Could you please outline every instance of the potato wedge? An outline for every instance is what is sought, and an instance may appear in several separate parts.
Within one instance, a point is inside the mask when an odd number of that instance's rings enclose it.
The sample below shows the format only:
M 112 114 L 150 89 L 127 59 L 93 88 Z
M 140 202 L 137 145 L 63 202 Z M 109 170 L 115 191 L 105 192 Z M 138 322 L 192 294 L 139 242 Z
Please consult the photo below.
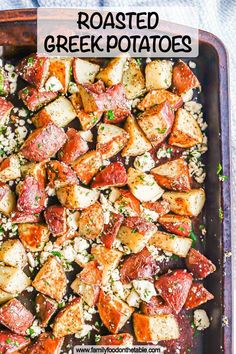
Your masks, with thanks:
M 92 150 L 81 156 L 75 160 L 75 161 L 72 165 L 72 167 L 80 181 L 85 184 L 89 184 L 89 183 L 94 176 L 99 172 L 99 170 L 102 166 L 102 157 L 100 152 L 95 150 Z
M 192 224 L 191 220 L 188 216 L 184 216 L 173 214 L 167 214 L 160 217 L 159 216 L 158 223 L 160 223 L 164 228 L 164 229 L 171 233 L 173 233 L 177 235 L 182 236 L 188 237 L 192 229 Z
M 50 58 L 49 75 L 49 76 L 53 76 L 57 78 L 60 82 L 63 88 L 60 90 L 62 93 L 66 93 L 68 88 L 69 83 L 71 74 L 70 73 L 71 65 L 72 61 L 71 58 Z
M 103 231 L 104 223 L 104 219 L 103 210 L 101 204 L 97 202 L 82 211 L 79 220 L 79 235 L 87 239 L 91 239 L 93 240 Z
M 98 72 L 100 68 L 101 67 L 97 64 L 90 62 L 90 61 L 79 58 L 75 58 L 73 61 L 73 75 L 76 82 L 78 84 L 93 83 Z
M 21 177 L 20 163 L 19 159 L 17 155 L 11 155 L 11 156 L 2 161 L 0 165 L 0 182 L 6 182 L 12 180 L 14 180 Z
M 118 298 L 109 294 L 105 294 L 103 290 L 101 290 L 98 303 L 97 305 L 99 314 L 103 323 L 109 331 L 113 334 L 118 333 L 128 320 L 131 316 L 134 310 L 134 309 Z
M 168 89 L 171 85 L 172 79 L 172 75 L 173 63 L 169 60 L 156 60 L 149 62 L 146 66 L 145 70 L 146 86 L 147 90 L 158 89 Z
M 159 105 L 153 107 L 141 114 L 138 118 L 138 123 L 141 128 L 144 132 L 146 136 L 153 146 L 156 147 L 162 142 L 163 142 L 170 132 L 174 121 L 174 114 L 168 101 L 167 101 Z
M 115 162 L 110 164 L 98 173 L 93 179 L 91 187 L 94 188 L 101 189 L 105 189 L 113 187 L 118 187 L 125 186 L 127 183 L 127 175 L 126 170 L 124 166 L 121 162 L 117 161 Z
M 30 111 L 34 112 L 38 110 L 52 101 L 57 98 L 58 94 L 57 92 L 47 91 L 40 91 L 35 88 L 31 86 L 27 86 L 18 92 L 18 94 L 19 98 L 23 101 L 26 106 Z
M 48 296 L 57 301 L 61 301 L 66 292 L 67 280 L 64 270 L 61 264 L 56 257 L 51 256 L 44 264 L 37 274 L 35 278 L 32 283 L 36 290 Z
M 103 68 L 100 71 L 97 75 L 97 79 L 99 79 L 103 81 L 107 86 L 112 86 L 121 82 L 122 81 L 123 71 L 127 60 L 127 56 L 120 56 L 110 60 L 108 64 Z
M 170 190 L 181 191 L 187 191 L 191 189 L 191 183 L 188 165 L 183 158 L 179 158 L 174 160 L 167 162 L 151 170 L 151 172 L 157 182 L 160 186 Z
M 58 308 L 58 305 L 56 301 L 40 293 L 38 293 L 35 300 L 37 316 L 40 321 L 40 323 L 42 327 L 46 327 L 47 326 L 49 321 Z
M 171 134 L 169 138 L 169 144 L 183 148 L 189 148 L 201 143 L 203 139 L 203 136 L 200 128 L 196 120 L 195 119 L 189 112 L 182 108 L 179 108 L 177 111 L 173 127 Z
M 176 214 L 180 215 L 193 216 L 198 216 L 200 213 L 204 205 L 205 201 L 205 193 L 203 189 L 193 189 L 187 192 L 165 192 L 163 195 L 163 199 L 169 202 L 171 211 Z
M 68 231 L 67 218 L 67 213 L 66 208 L 60 205 L 52 205 L 48 207 L 47 208 L 44 213 L 44 217 L 50 231 L 53 235 L 53 236 L 58 237 L 63 235 Z
M 8 216 L 13 212 L 16 206 L 16 199 L 15 194 L 10 188 L 8 185 L 0 182 L 0 211 L 3 215 Z
M 127 142 L 129 138 L 129 136 L 127 132 L 123 129 L 117 126 L 110 124 L 100 124 L 99 129 L 98 127 L 97 147 L 96 145 L 97 150 L 101 153 L 103 159 L 108 159 L 116 155 L 119 151 L 123 149 Z
M 200 87 L 200 84 L 197 78 L 187 64 L 181 60 L 180 60 L 174 65 L 173 72 L 173 85 L 174 89 L 179 95 L 185 93 L 191 89 L 195 88 Z
M 75 184 L 69 184 L 59 188 L 56 193 L 58 198 L 58 199 L 62 205 L 69 209 L 75 210 L 78 209 L 85 209 L 92 205 L 98 200 L 100 192 L 94 189 L 89 189 L 79 186 L 81 185 Z
M 64 186 L 68 184 L 72 184 L 77 183 L 77 178 L 75 173 L 70 166 L 69 166 L 62 162 L 55 160 L 50 160 L 47 164 L 47 176 L 49 183 L 49 187 L 57 189 Z
M 145 80 L 142 72 L 140 68 L 140 67 L 135 59 L 131 59 L 128 64 L 123 73 L 122 80 L 122 84 L 124 85 L 127 99 L 131 100 L 136 98 L 143 94 L 145 90 Z
M 8 293 L 15 294 L 19 294 L 20 293 L 28 287 L 31 283 L 31 281 L 26 275 L 20 268 L 18 268 L 7 266 L 0 266 L 0 289 Z
M 161 315 L 149 316 L 138 313 L 133 314 L 133 322 L 135 335 L 138 342 L 147 342 L 167 340 L 171 340 L 178 339 L 180 335 L 178 323 L 174 315 L 170 314 L 166 315 Z
M 142 131 L 137 123 L 137 122 L 134 117 L 130 115 L 127 119 L 124 126 L 125 131 L 129 134 L 129 139 L 121 153 L 123 157 L 130 156 L 136 156 L 141 155 L 148 151 L 153 147 Z
M 15 267 L 24 268 L 27 263 L 27 258 L 25 249 L 21 242 L 17 239 L 13 239 L 13 240 L 10 239 L 5 241 L 1 244 L 0 253 L 0 262 L 2 262 L 7 265 Z
M 19 237 L 21 241 L 26 249 L 32 252 L 38 252 L 43 250 L 45 243 L 49 242 L 49 237 L 50 233 L 48 228 L 47 225 L 40 224 L 36 223 L 23 223 L 18 225 L 18 231 Z
M 32 121 L 36 128 L 40 128 L 50 123 L 52 123 L 59 127 L 64 127 L 70 123 L 70 122 L 76 118 L 76 113 L 70 101 L 64 96 L 60 96 L 60 97 L 51 102 L 32 117 Z
M 151 201 L 155 201 L 159 199 L 162 195 L 164 192 L 162 188 L 157 184 L 153 176 L 137 170 L 133 168 L 129 168 L 128 173 L 128 183 L 127 183 L 133 195 L 139 200 L 143 202 Z
M 182 237 L 164 232 L 158 231 L 150 238 L 149 243 L 149 244 L 168 252 L 170 252 L 180 257 L 181 257 L 185 258 L 187 255 L 191 247 L 192 243 L 192 239 L 186 237 Z

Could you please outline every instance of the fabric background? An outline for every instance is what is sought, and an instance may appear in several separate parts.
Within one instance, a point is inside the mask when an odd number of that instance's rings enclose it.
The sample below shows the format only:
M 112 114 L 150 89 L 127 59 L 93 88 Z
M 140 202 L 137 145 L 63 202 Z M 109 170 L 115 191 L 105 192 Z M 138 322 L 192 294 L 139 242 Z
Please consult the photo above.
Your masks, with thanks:
M 236 75 L 236 26 L 235 22 L 236 16 L 236 0 L 170 0 L 163 2 L 163 0 L 77 0 L 5 0 L 0 2 L 0 9 L 26 8 L 29 7 L 77 7 L 117 6 L 123 7 L 128 6 L 171 6 L 171 5 L 180 7 L 176 14 L 176 18 L 181 19 L 181 22 L 191 26 L 191 16 L 186 16 L 185 11 L 181 10 L 181 6 L 194 6 L 199 15 L 199 28 L 215 34 L 223 41 L 229 53 L 230 69 L 231 112 L 231 145 L 232 167 L 231 179 L 232 185 L 232 219 L 233 223 L 232 230 L 232 239 L 235 240 L 233 248 L 235 256 L 234 269 L 234 273 L 236 276 L 236 220 L 236 202 L 236 138 Z M 169 8 L 165 13 L 165 19 L 173 19 L 173 14 L 169 14 Z M 236 299 L 236 287 L 235 289 L 235 301 Z

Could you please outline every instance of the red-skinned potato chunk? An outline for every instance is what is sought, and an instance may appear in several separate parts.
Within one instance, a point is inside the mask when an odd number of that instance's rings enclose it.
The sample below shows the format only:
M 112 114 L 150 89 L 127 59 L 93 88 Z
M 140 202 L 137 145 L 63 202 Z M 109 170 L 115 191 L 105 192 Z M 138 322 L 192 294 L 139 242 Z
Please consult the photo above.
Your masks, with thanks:
M 100 151 L 92 150 L 81 156 L 75 160 L 75 161 L 72 165 L 72 167 L 80 181 L 85 184 L 89 184 L 93 177 L 97 174 L 99 170 L 102 166 L 102 159 Z
M 65 144 L 59 152 L 58 155 L 60 160 L 65 163 L 67 164 L 71 164 L 80 156 L 86 153 L 89 149 L 87 142 L 83 139 L 79 133 L 79 132 L 72 128 L 69 128 L 66 134 L 68 138 L 67 142 Z
M 170 105 L 167 100 L 166 102 L 156 106 L 149 109 L 143 113 L 138 117 L 138 123 L 151 143 L 154 147 L 158 146 L 162 142 L 163 142 L 170 132 L 174 121 L 174 114 Z
M 32 284 L 36 290 L 54 299 L 59 302 L 61 301 L 66 292 L 67 280 L 64 270 L 60 262 L 56 258 L 51 256 L 44 264 L 36 276 Z
M 17 353 L 17 351 L 22 349 L 26 347 L 30 343 L 30 339 L 29 338 L 24 336 L 18 335 L 10 331 L 5 330 L 1 330 L 0 333 L 0 352 L 7 354 L 16 353 Z
M 47 175 L 49 182 L 49 186 L 51 187 L 55 187 L 56 189 L 70 183 L 75 183 L 77 182 L 77 178 L 75 173 L 72 169 L 72 168 L 68 166 L 64 163 L 56 160 L 52 160 L 48 162 L 47 167 Z
M 179 108 L 176 113 L 176 114 L 171 134 L 169 138 L 169 144 L 183 148 L 189 148 L 201 143 L 202 143 L 203 137 L 201 130 L 195 118 L 186 110 L 182 108 Z
M 58 95 L 56 92 L 48 91 L 40 91 L 35 88 L 30 86 L 26 86 L 26 87 L 19 91 L 18 95 L 19 97 L 24 103 L 29 110 L 34 112 L 38 110 L 49 103 L 55 99 Z
M 106 112 L 105 112 L 103 121 L 107 124 L 117 124 L 123 121 L 127 118 L 130 113 L 130 110 L 126 108 L 126 109 L 119 108 L 115 108 L 117 109 L 109 110 Z
M 172 82 L 174 89 L 179 95 L 186 92 L 191 89 L 195 88 L 200 87 L 200 84 L 197 78 L 187 64 L 182 61 L 183 60 L 179 60 L 174 66 L 173 71 Z
M 83 269 L 77 276 L 82 282 L 87 284 L 94 285 L 101 285 L 103 272 L 97 261 L 96 260 L 88 263 Z
M 101 240 L 103 244 L 104 244 L 106 248 L 111 249 L 114 241 L 115 241 L 116 237 L 124 219 L 123 215 L 114 213 L 110 213 L 110 217 L 109 222 L 108 224 L 104 224 L 104 228 L 103 232 L 101 236 Z
M 46 161 L 41 161 L 43 162 L 35 163 L 33 162 L 27 163 L 21 166 L 21 173 L 24 178 L 28 175 L 33 176 L 38 182 L 40 187 L 44 189 L 46 186 Z
M 16 69 L 17 73 L 26 81 L 33 85 L 34 86 L 38 89 L 41 89 L 44 85 L 49 73 L 49 59 L 47 58 L 33 53 L 26 57 L 21 60 L 18 65 Z
M 13 192 L 7 184 L 3 183 L 0 182 L 0 211 L 3 215 L 8 216 L 14 211 L 16 204 L 16 200 L 14 192 Z
M 54 156 L 58 151 L 65 143 L 67 141 L 67 137 L 65 133 L 62 129 L 58 127 L 53 124 L 47 124 L 49 125 L 37 129 L 32 132 L 26 140 L 23 145 L 20 151 L 23 156 L 27 159 L 34 161 L 42 161 L 49 158 Z
M 44 208 L 46 198 L 46 194 L 44 189 L 42 188 L 41 187 L 39 183 L 34 177 L 30 176 L 26 176 L 26 177 L 23 181 L 18 184 L 17 189 L 18 194 L 17 207 L 18 211 L 20 211 L 30 213 L 40 213 Z
M 188 294 L 192 284 L 192 275 L 185 270 L 179 269 L 169 273 L 167 273 L 159 277 L 155 282 L 155 286 L 157 290 L 160 295 L 172 309 L 175 314 L 179 313 L 183 307 L 188 296 Z
M 104 216 L 102 207 L 100 203 L 98 202 L 97 202 L 82 211 L 79 220 L 79 235 L 87 239 L 91 239 L 93 240 L 103 231 L 104 223 Z
M 50 62 L 49 73 L 50 77 L 52 76 L 57 78 L 60 82 L 62 86 L 62 88 L 59 92 L 66 93 L 67 91 L 71 74 L 71 69 L 72 59 L 70 58 L 50 58 Z
M 176 235 L 188 237 L 192 229 L 192 225 L 190 217 L 172 214 L 167 214 L 162 216 L 158 219 L 158 223 L 160 223 L 168 232 L 176 234 Z
M 56 311 L 58 307 L 58 305 L 56 301 L 40 293 L 38 293 L 35 300 L 36 304 L 36 310 L 38 319 L 39 318 L 41 326 L 44 327 L 46 327 L 49 321 L 53 315 Z
M 158 105 L 166 101 L 168 101 L 171 106 L 175 110 L 182 106 L 183 102 L 182 98 L 179 96 L 167 90 L 163 89 L 158 89 L 160 90 L 153 90 L 149 91 L 145 97 L 143 99 L 137 106 L 137 108 L 143 111 L 150 108 L 155 105 Z
M 8 124 L 10 113 L 13 107 L 12 103 L 6 100 L 5 98 L 1 97 L 0 98 L 0 127 L 6 126 Z
M 130 255 L 124 262 L 121 267 L 120 272 L 121 279 L 122 283 L 129 283 L 133 280 L 142 279 L 148 279 L 155 275 L 158 269 L 157 265 L 152 255 L 148 250 L 149 249 L 145 248 L 142 251 L 134 255 Z
M 19 237 L 25 248 L 31 251 L 31 252 L 35 252 L 42 251 L 43 248 L 46 242 L 48 242 L 49 238 L 49 231 L 47 226 L 42 224 L 34 223 L 23 223 L 18 225 L 18 231 Z
M 96 148 L 101 154 L 103 159 L 108 159 L 116 155 L 121 150 L 122 150 L 128 141 L 129 136 L 127 132 L 123 129 L 119 127 L 112 124 L 107 124 L 101 123 L 98 129 L 97 143 Z
M 191 287 L 186 300 L 185 305 L 184 305 L 186 309 L 190 309 L 195 308 L 205 303 L 210 300 L 214 299 L 214 297 L 207 289 L 206 290 L 202 284 L 195 282 L 194 282 Z
M 31 344 L 26 350 L 25 354 L 60 354 L 64 339 L 65 338 L 55 338 L 52 334 L 52 333 L 45 332 L 40 334 L 35 343 Z
M 119 232 L 117 238 L 124 244 L 130 248 L 130 250 L 134 253 L 138 253 L 144 248 L 148 241 L 153 235 L 156 231 L 157 230 L 156 226 L 152 223 L 147 221 L 146 220 L 139 217 L 130 217 L 126 218 L 123 224 L 119 230 Z
M 53 334 L 58 338 L 64 337 L 64 336 L 76 333 L 77 332 L 81 329 L 84 322 L 83 318 L 82 299 L 77 297 L 78 298 L 75 298 L 66 305 L 58 314 L 55 319 L 52 328 L 53 326 Z
M 119 332 L 128 320 L 133 313 L 134 309 L 118 298 L 109 294 L 105 294 L 102 289 L 100 292 L 99 300 L 97 305 L 99 314 L 103 323 L 108 330 L 113 334 L 115 334 Z
M 140 209 L 140 202 L 131 192 L 127 190 L 119 189 L 120 196 L 118 198 L 115 202 L 114 205 L 115 208 L 119 210 L 119 212 L 128 216 L 136 216 L 140 215 L 141 210 Z
M 186 258 L 186 265 L 189 271 L 193 273 L 194 277 L 201 279 L 206 278 L 209 274 L 213 273 L 216 269 L 215 265 L 207 258 L 202 254 L 198 251 L 192 248 L 191 249 Z
M 81 96 L 79 92 L 72 94 L 69 98 L 73 106 L 81 125 L 83 131 L 89 130 L 95 126 L 100 120 L 103 114 L 103 112 L 102 111 L 86 112 L 84 111 Z
M 170 212 L 170 206 L 168 202 L 164 200 L 160 200 L 162 201 L 150 202 L 143 202 L 142 205 L 143 207 L 152 211 L 155 211 L 158 215 L 160 217 Z
M 0 165 L 0 182 L 5 182 L 16 179 L 21 177 L 20 162 L 18 156 L 13 154 L 2 161 Z
M 60 205 L 51 205 L 45 210 L 44 215 L 46 222 L 51 233 L 56 237 L 61 236 L 66 233 L 67 229 L 68 229 L 67 224 L 67 219 L 66 208 Z
M 12 299 L 3 305 L 0 309 L 0 323 L 8 328 L 16 334 L 25 335 L 28 328 L 32 325 L 34 318 L 34 317 L 31 312 L 27 310 L 23 304 L 18 300 L 16 299 Z
M 138 313 L 133 314 L 133 322 L 135 335 L 138 342 L 151 342 L 156 341 L 167 340 L 178 339 L 180 334 L 179 332 L 179 328 L 177 320 L 174 315 L 170 314 L 166 315 L 161 315 L 149 316 Z
M 166 303 L 164 301 L 160 296 L 153 296 L 150 301 L 148 303 L 143 301 L 141 304 L 141 309 L 142 313 L 148 316 L 161 315 L 167 315 L 172 313 L 172 308 Z
M 123 186 L 127 184 L 127 175 L 126 170 L 124 166 L 121 162 L 114 162 L 109 165 L 96 175 L 92 183 L 92 188 L 106 188 L 118 186 Z
M 132 346 L 133 344 L 133 338 L 131 334 L 127 333 L 120 333 L 116 335 L 111 335 L 101 336 L 101 339 L 95 344 L 99 345 L 112 346 L 112 345 L 121 346 Z
M 87 61 L 89 60 L 84 60 L 80 58 L 74 58 L 73 63 L 73 74 L 75 81 L 77 84 L 92 83 L 94 82 L 96 74 L 98 73 L 100 66 L 92 62 Z
M 182 191 L 186 191 L 191 189 L 189 169 L 187 164 L 183 158 L 179 158 L 165 163 L 151 170 L 151 172 L 157 182 L 160 186 L 170 190 Z

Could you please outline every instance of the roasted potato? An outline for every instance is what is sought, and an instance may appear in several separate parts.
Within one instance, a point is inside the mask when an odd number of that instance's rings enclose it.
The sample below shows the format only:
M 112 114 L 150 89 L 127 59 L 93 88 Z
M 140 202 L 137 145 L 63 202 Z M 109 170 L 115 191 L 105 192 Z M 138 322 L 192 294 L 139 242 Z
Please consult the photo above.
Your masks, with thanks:
M 127 142 L 129 138 L 129 136 L 127 132 L 123 129 L 117 126 L 110 124 L 100 124 L 99 128 L 98 129 L 97 146 L 97 150 L 101 153 L 103 159 L 108 159 L 116 155 L 119 151 L 123 149 Z
M 20 182 L 17 186 L 17 191 L 18 195 L 17 206 L 18 211 L 26 212 L 32 214 L 36 213 L 40 213 L 45 207 L 46 195 L 45 191 L 37 180 L 32 176 L 28 175 L 29 176 L 26 176 L 24 180 Z
M 172 80 L 172 75 L 173 63 L 169 60 L 153 60 L 146 65 L 145 70 L 146 86 L 147 90 L 158 89 L 167 89 L 171 86 Z
M 18 268 L 7 266 L 0 266 L 0 289 L 8 293 L 13 294 L 19 294 L 29 286 L 30 286 L 31 282 L 31 281 L 26 275 L 20 268 Z
M 133 344 L 133 338 L 131 334 L 127 333 L 120 333 L 116 335 L 111 335 L 101 336 L 100 340 L 96 343 L 97 345 L 108 346 L 116 345 L 117 346 L 132 346 Z
M 175 119 L 173 127 L 171 134 L 169 138 L 169 144 L 183 148 L 189 148 L 201 143 L 203 139 L 203 136 L 200 128 L 197 122 L 193 116 L 186 110 L 182 108 L 179 108 L 176 113 Z
M 14 192 L 12 191 L 8 185 L 1 182 L 0 183 L 0 211 L 3 215 L 8 216 L 13 212 L 16 206 L 16 200 Z
M 77 184 L 69 184 L 59 188 L 57 191 L 57 195 L 58 199 L 62 205 L 69 209 L 75 210 L 78 209 L 85 209 L 94 204 L 98 199 L 100 194 L 97 190 L 84 188 Z
M 62 351 L 61 350 L 63 344 L 64 338 L 56 338 L 51 334 L 53 333 L 46 332 L 45 333 L 41 333 L 37 339 L 36 342 L 32 343 L 26 350 L 25 354 L 58 354 Z
M 34 317 L 30 311 L 26 309 L 26 308 L 20 301 L 16 299 L 12 299 L 3 305 L 0 309 L 0 323 L 11 330 L 12 331 L 17 334 L 24 335 L 26 335 L 26 332 L 28 328 L 32 325 L 34 318 Z
M 155 201 L 159 199 L 161 197 L 164 192 L 162 188 L 157 184 L 153 176 L 137 170 L 131 167 L 128 170 L 128 183 L 127 183 L 132 193 L 136 198 L 142 202 Z
M 166 137 L 170 134 L 174 120 L 174 114 L 168 101 L 166 101 L 161 104 L 153 107 L 147 110 L 138 116 L 138 123 L 141 128 L 144 132 L 146 136 L 153 146 L 153 147 L 157 147 L 160 143 L 164 141 Z
M 150 245 L 152 245 L 165 251 L 170 252 L 180 257 L 186 257 L 191 247 L 192 243 L 192 239 L 191 239 L 187 237 L 182 237 L 164 232 L 158 231 L 153 236 L 149 241 Z
M 21 352 L 17 352 L 30 344 L 30 340 L 28 337 L 19 335 L 7 330 L 1 330 L 0 333 L 0 350 L 2 353 L 9 354 L 13 353 L 17 354 Z
M 109 219 L 109 223 L 105 224 L 104 223 L 104 228 L 103 232 L 101 236 L 101 240 L 103 244 L 104 244 L 106 248 L 111 249 L 114 241 L 115 241 L 116 238 L 120 227 L 124 219 L 123 215 L 114 213 L 110 213 Z
M 20 163 L 19 159 L 17 155 L 14 154 L 12 155 L 1 162 L 0 167 L 0 182 L 6 182 L 12 180 L 14 180 L 21 177 Z
M 89 149 L 87 142 L 83 139 L 78 131 L 72 128 L 69 128 L 66 134 L 68 138 L 68 140 L 59 152 L 58 155 L 60 160 L 65 163 L 67 164 L 71 164 L 80 156 L 86 153 Z
M 166 315 L 161 315 L 149 316 L 138 313 L 133 314 L 133 323 L 136 340 L 139 342 L 149 342 L 165 340 L 171 340 L 178 339 L 180 335 L 179 328 L 177 320 L 174 315 L 170 314 Z
M 39 214 L 33 214 L 25 212 L 15 211 L 11 214 L 11 219 L 12 223 L 18 224 L 19 223 L 38 223 L 40 222 L 40 218 Z
M 176 234 L 176 235 L 188 237 L 192 229 L 192 223 L 190 218 L 186 216 L 177 215 L 173 214 L 167 214 L 160 217 L 159 217 L 158 221 L 168 232 Z
M 73 169 L 64 163 L 56 160 L 52 160 L 47 163 L 47 175 L 49 182 L 49 186 L 54 188 L 57 189 L 64 186 L 68 184 L 72 184 L 77 183 L 77 178 L 75 172 L 72 170 Z
M 4 127 L 8 125 L 10 113 L 13 107 L 12 103 L 11 103 L 4 98 L 2 97 L 0 97 L 0 127 Z
M 12 299 L 13 298 L 18 296 L 18 294 L 17 293 L 13 294 L 6 292 L 0 289 L 0 304 L 2 304 Z
M 174 89 L 179 95 L 185 93 L 191 89 L 195 88 L 200 87 L 200 84 L 197 78 L 193 73 L 189 66 L 181 60 L 180 60 L 174 65 L 173 72 L 173 80 L 172 82 Z
M 104 223 L 104 219 L 103 210 L 101 204 L 97 202 L 82 211 L 79 220 L 79 235 L 87 239 L 91 239 L 94 240 L 103 231 Z
M 92 179 L 99 171 L 99 170 L 102 166 L 102 159 L 100 151 L 92 150 L 76 159 L 72 165 L 72 167 L 80 181 L 85 184 L 89 184 L 89 183 Z
M 24 268 L 27 263 L 27 258 L 25 249 L 22 244 L 18 239 L 10 239 L 5 241 L 1 244 L 0 251 L 0 262 L 2 262 L 7 265 L 15 267 Z
M 197 307 L 205 303 L 210 300 L 214 299 L 214 295 L 209 292 L 206 288 L 204 288 L 203 284 L 195 282 L 194 281 L 188 293 L 188 295 L 185 303 L 184 306 L 187 309 L 192 309 Z
M 151 170 L 151 172 L 157 182 L 160 186 L 170 190 L 181 191 L 187 191 L 191 189 L 191 183 L 189 171 L 187 164 L 183 158 L 179 158 L 171 161 L 169 161 Z
M 93 83 L 98 72 L 100 68 L 100 66 L 87 60 L 84 60 L 80 58 L 75 58 L 73 61 L 73 75 L 76 82 L 78 84 Z
M 92 188 L 106 189 L 112 187 L 118 187 L 123 186 L 127 184 L 127 175 L 126 170 L 124 166 L 121 162 L 117 161 L 117 162 L 112 163 L 106 167 L 95 176 L 92 182 Z
M 100 71 L 97 75 L 97 79 L 99 79 L 103 81 L 107 86 L 112 86 L 121 82 L 125 65 L 128 57 L 123 55 L 110 60 L 108 64 L 103 68 Z
M 143 111 L 150 108 L 155 105 L 160 104 L 166 101 L 168 101 L 171 106 L 175 110 L 181 107 L 183 103 L 183 99 L 179 96 L 167 90 L 161 89 L 157 90 L 152 90 L 148 92 L 146 96 L 142 99 L 142 101 L 138 103 L 137 108 Z
M 66 208 L 60 205 L 51 205 L 45 210 L 44 214 L 45 220 L 48 226 L 50 232 L 56 237 L 64 235 L 68 230 Z
M 187 192 L 165 192 L 163 195 L 163 199 L 169 202 L 171 211 L 179 215 L 194 216 L 198 216 L 200 213 L 204 205 L 205 201 L 205 193 L 203 189 L 193 189 Z
M 64 130 L 51 123 L 46 126 L 37 129 L 33 131 L 25 141 L 21 148 L 20 153 L 27 159 L 33 161 L 39 162 L 54 156 L 60 148 L 64 145 L 67 140 L 67 137 Z M 46 140 L 47 144 L 44 144 Z
M 55 257 L 51 256 L 44 264 L 36 276 L 32 284 L 37 291 L 41 292 L 46 295 L 57 301 L 61 301 L 66 292 L 67 280 L 64 270 L 60 262 Z
M 140 206 L 140 202 L 131 192 L 127 190 L 119 189 L 119 196 L 114 203 L 114 206 L 118 212 L 123 214 L 127 216 L 139 216 L 141 212 Z
M 52 326 L 53 330 L 53 333 L 56 338 L 61 338 L 67 335 L 70 335 L 75 333 L 81 329 L 84 322 L 83 318 L 82 299 L 77 297 L 70 301 L 57 315 Z
M 46 327 L 51 318 L 56 311 L 58 307 L 58 305 L 56 301 L 40 293 L 38 293 L 35 300 L 37 316 L 40 321 L 40 323 L 42 327 Z
M 92 307 L 96 305 L 98 300 L 100 291 L 100 287 L 97 285 L 95 285 L 87 284 L 83 282 L 78 278 L 77 278 L 72 282 L 71 287 L 74 292 L 75 293 L 81 296 L 83 300 L 88 306 Z
M 191 274 L 184 269 L 178 269 L 171 272 L 161 275 L 155 282 L 155 286 L 157 290 L 160 295 L 172 309 L 175 314 L 177 314 L 180 312 L 184 305 L 191 287 L 193 279 Z
M 34 177 L 37 181 L 39 184 L 40 188 L 45 188 L 46 186 L 46 161 L 44 161 L 42 162 L 36 163 L 32 162 L 21 165 L 21 174 L 23 178 L 24 178 L 29 175 Z
M 136 156 L 141 155 L 146 152 L 150 150 L 152 147 L 151 143 L 148 140 L 142 131 L 137 123 L 137 122 L 133 116 L 129 115 L 125 123 L 124 128 L 128 134 L 129 135 L 129 139 L 124 148 L 122 151 L 122 156 L 126 157 L 127 156 Z
M 106 295 L 102 289 L 100 292 L 98 304 L 97 305 L 99 314 L 103 323 L 108 330 L 113 334 L 118 333 L 122 328 L 131 316 L 134 310 L 134 309 L 118 298 L 112 295 L 107 294 Z
M 18 225 L 18 231 L 19 237 L 21 241 L 26 249 L 32 252 L 38 252 L 43 250 L 44 246 L 49 240 L 49 235 L 50 233 L 48 228 L 46 225 L 35 223 L 29 224 L 31 223 L 23 223 Z
M 145 80 L 142 72 L 139 65 L 135 59 L 131 59 L 128 64 L 123 73 L 122 80 L 122 84 L 123 84 L 125 88 L 126 96 L 129 100 L 135 99 L 135 98 L 140 96 L 144 93 L 145 89 Z
M 38 110 L 52 101 L 58 96 L 58 92 L 46 91 L 40 91 L 35 88 L 30 86 L 27 86 L 23 88 L 23 89 L 19 91 L 18 95 L 19 97 L 30 111 L 34 111 L 33 112 Z
M 70 101 L 64 96 L 60 96 L 52 102 L 43 108 L 31 118 L 34 125 L 38 128 L 40 128 L 50 123 L 54 124 L 58 127 L 64 127 L 70 123 L 71 121 L 75 119 L 76 115 L 76 113 Z
M 62 93 L 66 93 L 68 88 L 69 83 L 71 74 L 70 73 L 72 61 L 71 58 L 50 58 L 49 75 L 57 78 L 60 82 L 62 86 L 62 89 L 60 90 Z
M 215 272 L 216 268 L 214 264 L 206 257 L 198 251 L 193 248 L 189 251 L 189 252 L 186 258 L 186 265 L 189 271 L 193 274 L 195 278 L 201 279 L 205 278 L 210 274 L 214 272 Z
M 160 296 L 153 296 L 151 299 L 150 303 L 149 301 L 148 303 L 143 301 L 141 304 L 141 309 L 142 313 L 148 316 L 163 315 L 168 315 L 172 313 L 172 308 L 166 303 L 164 301 Z
M 150 202 L 143 202 L 142 205 L 143 208 L 147 209 L 156 213 L 156 215 L 155 215 L 157 219 L 164 215 L 165 215 L 170 212 L 170 207 L 168 202 L 164 200 L 160 200 L 162 201 Z
M 123 224 L 120 228 L 117 237 L 122 243 L 129 247 L 129 248 L 133 253 L 137 253 L 141 251 L 145 246 L 148 242 L 148 241 L 153 235 L 157 230 L 156 226 L 152 223 L 151 222 L 147 222 L 146 220 L 139 217 L 129 217 L 124 220 Z

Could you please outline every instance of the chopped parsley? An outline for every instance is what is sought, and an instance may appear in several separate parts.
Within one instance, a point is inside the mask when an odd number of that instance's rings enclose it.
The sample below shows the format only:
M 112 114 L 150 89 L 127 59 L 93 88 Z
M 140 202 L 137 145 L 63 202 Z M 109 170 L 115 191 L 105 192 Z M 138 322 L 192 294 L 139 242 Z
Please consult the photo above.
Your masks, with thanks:
M 107 115 L 108 120 L 114 120 L 115 118 L 114 111 L 112 110 L 108 110 Z
M 167 148 L 166 151 L 168 153 L 170 153 L 174 150 L 171 148 Z
M 174 254 L 171 256 L 171 260 L 179 260 L 180 257 Z
M 217 169 L 217 173 L 219 180 L 223 182 L 227 180 L 228 178 L 228 176 L 224 175 L 223 174 L 223 169 L 221 163 L 218 163 Z
M 224 217 L 224 213 L 221 207 L 219 209 L 219 216 L 221 223 L 223 221 Z
M 139 58 L 137 58 L 136 61 L 139 66 L 141 66 L 142 62 L 141 64 L 141 59 Z
M 167 130 L 167 128 L 159 129 L 161 128 L 156 128 L 158 132 L 158 133 L 163 134 L 165 134 Z
M 51 251 L 51 255 L 52 254 L 55 256 L 59 257 L 61 259 L 62 258 L 62 254 L 60 252 L 56 251 Z
M 27 63 L 30 65 L 32 65 L 34 61 L 35 60 L 31 57 L 29 57 Z
M 123 339 L 123 337 L 122 336 L 118 336 L 117 339 L 118 341 L 119 339 L 119 341 Z
M 3 156 L 5 152 L 3 151 L 5 150 L 0 150 L 0 156 Z
M 35 333 L 33 328 L 30 327 L 28 330 L 30 336 L 31 336 Z
M 183 227 L 179 227 L 178 230 L 180 231 L 184 231 L 184 228 Z
M 8 344 L 12 342 L 12 339 L 10 338 L 8 338 L 4 341 Z
M 193 230 L 191 230 L 189 236 L 192 240 L 193 241 L 192 246 L 194 247 L 196 245 L 197 237 Z
M 26 88 L 21 91 L 25 94 L 28 94 L 29 92 L 30 91 Z
M 132 234 L 137 233 L 137 229 L 132 229 L 131 232 Z

